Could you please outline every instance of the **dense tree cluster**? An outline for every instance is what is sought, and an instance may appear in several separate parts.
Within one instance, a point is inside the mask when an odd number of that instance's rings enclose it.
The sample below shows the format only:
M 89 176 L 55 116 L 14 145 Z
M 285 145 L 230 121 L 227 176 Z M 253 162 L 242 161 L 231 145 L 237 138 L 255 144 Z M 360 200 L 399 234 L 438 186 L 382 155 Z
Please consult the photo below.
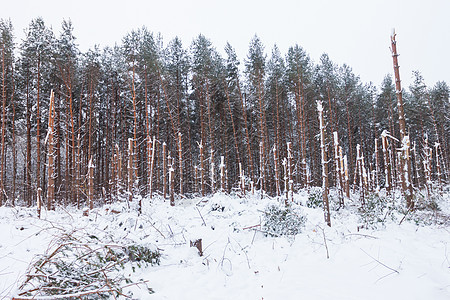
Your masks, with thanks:
M 175 197 L 212 193 L 219 190 L 229 192 L 255 189 L 271 195 L 281 195 L 284 191 L 322 184 L 321 147 L 317 101 L 322 102 L 325 127 L 325 146 L 329 160 L 327 176 L 330 186 L 343 186 L 337 171 L 341 162 L 334 164 L 336 139 L 348 161 L 348 182 L 355 185 L 363 174 L 357 171 L 359 160 L 369 176 L 367 188 L 386 187 L 385 165 L 382 152 L 382 133 L 399 138 L 396 92 L 392 77 L 386 76 L 379 87 L 361 82 L 348 65 L 337 66 L 325 53 L 316 64 L 299 44 L 292 46 L 284 56 L 275 45 L 268 56 L 261 40 L 256 36 L 250 41 L 248 53 L 242 65 L 231 45 L 226 45 L 224 58 L 204 35 L 198 35 L 187 48 L 178 37 L 164 45 L 162 37 L 144 28 L 132 31 L 123 38 L 121 44 L 103 49 L 95 48 L 83 53 L 78 49 L 71 22 L 64 21 L 58 35 L 47 26 L 41 18 L 31 20 L 24 40 L 15 44 L 12 22 L 0 19 L 1 80 L 2 102 L 1 125 L 1 189 L 0 204 L 15 204 L 34 205 L 40 196 L 45 204 L 48 193 L 48 167 L 53 169 L 55 203 L 83 205 L 91 196 L 93 201 L 112 201 L 121 195 L 149 195 L 153 192 Z M 446 82 L 437 82 L 434 87 L 428 88 L 419 72 L 415 72 L 413 85 L 403 92 L 407 131 L 410 137 L 412 153 L 413 183 L 416 188 L 424 187 L 427 178 L 448 180 L 450 139 L 450 90 Z M 401 145 L 391 138 L 389 144 L 393 181 L 396 185 L 396 149 Z M 53 128 L 50 146 L 48 135 L 50 122 Z M 432 174 L 427 177 L 426 157 Z M 53 89 L 55 97 L 50 108 L 50 96 Z M 49 165 L 49 155 L 54 163 Z

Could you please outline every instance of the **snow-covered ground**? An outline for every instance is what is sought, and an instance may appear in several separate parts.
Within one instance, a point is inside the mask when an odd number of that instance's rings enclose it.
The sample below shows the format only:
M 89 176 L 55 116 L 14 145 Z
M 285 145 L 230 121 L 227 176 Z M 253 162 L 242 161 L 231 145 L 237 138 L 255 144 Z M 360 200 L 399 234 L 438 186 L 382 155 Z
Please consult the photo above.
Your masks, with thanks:
M 29 265 L 37 254 L 44 254 L 56 237 L 63 233 L 82 232 L 119 241 L 130 241 L 140 244 L 152 244 L 160 249 L 162 255 L 160 265 L 123 269 L 135 282 L 141 279 L 148 280 L 148 286 L 155 291 L 150 295 L 144 287 L 135 286 L 130 288 L 134 299 L 407 299 L 450 299 L 450 229 L 449 225 L 450 205 L 449 195 L 439 198 L 440 215 L 431 213 L 415 214 L 400 222 L 403 216 L 400 212 L 392 212 L 383 224 L 377 223 L 369 229 L 357 229 L 361 224 L 355 203 L 348 203 L 345 209 L 332 210 L 332 228 L 324 225 L 322 208 L 306 208 L 307 192 L 295 194 L 295 211 L 306 216 L 307 220 L 300 233 L 294 236 L 268 237 L 260 225 L 263 221 L 264 211 L 269 204 L 278 204 L 280 200 L 249 195 L 243 198 L 219 193 L 209 198 L 179 199 L 174 208 L 160 198 L 143 199 L 143 214 L 137 215 L 136 200 L 129 206 L 123 202 L 96 208 L 87 216 L 75 208 L 59 207 L 55 211 L 43 212 L 42 219 L 38 219 L 34 208 L 0 208 L 0 299 L 9 299 L 17 293 Z M 203 256 L 189 242 L 202 238 Z

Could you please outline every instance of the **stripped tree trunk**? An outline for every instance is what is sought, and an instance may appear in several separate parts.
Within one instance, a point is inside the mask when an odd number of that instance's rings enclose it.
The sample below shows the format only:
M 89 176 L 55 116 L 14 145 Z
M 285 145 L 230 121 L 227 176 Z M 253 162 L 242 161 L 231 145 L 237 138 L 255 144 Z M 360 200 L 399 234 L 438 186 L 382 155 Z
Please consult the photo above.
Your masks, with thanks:
M 214 193 L 215 191 L 215 170 L 214 155 L 214 151 L 213 147 L 211 147 L 210 152 L 210 173 L 211 189 L 211 193 Z
M 419 158 L 417 154 L 417 151 L 416 142 L 414 142 L 413 151 L 414 155 L 415 171 L 417 188 L 421 189 L 420 188 L 421 186 L 420 173 L 420 167 Z
M 378 148 L 378 139 L 376 138 L 374 139 L 375 145 L 375 154 L 374 152 L 375 158 L 375 179 L 374 177 L 375 184 L 375 188 L 377 192 L 379 189 L 379 165 Z
M 221 192 L 224 192 L 225 186 L 225 169 L 224 156 L 221 156 L 220 172 L 221 180 Z
M 359 176 L 359 183 L 360 197 L 361 205 L 364 206 L 364 194 L 363 175 L 363 167 L 362 165 L 363 159 L 361 155 L 360 145 L 358 143 L 357 146 L 357 159 L 356 164 L 355 181 L 357 177 L 358 174 Z
M 392 53 L 394 70 L 396 87 L 397 100 L 397 104 L 399 116 L 400 140 L 407 146 L 409 142 L 409 137 L 407 142 L 403 141 L 406 135 L 406 127 L 404 110 L 403 105 L 401 84 L 399 70 L 397 48 L 396 50 L 395 30 L 391 36 L 391 49 Z M 403 193 L 406 199 L 406 205 L 407 209 L 414 209 L 414 203 L 412 198 L 413 194 L 413 189 L 411 183 L 411 166 L 408 161 L 407 157 L 402 156 L 400 161 L 401 169 L 401 177 L 402 187 Z M 405 152 L 409 152 L 409 149 L 405 149 Z M 408 178 L 404 177 L 408 174 Z
M 424 141 L 424 150 L 423 148 L 424 156 L 423 164 L 424 166 L 425 180 L 425 184 L 427 192 L 427 196 L 429 200 L 431 195 L 432 189 L 431 172 L 431 168 L 432 150 L 428 144 L 428 136 L 425 136 Z
M 288 177 L 287 164 L 287 160 L 288 159 L 284 158 L 282 163 L 284 170 L 284 190 L 286 195 L 285 204 L 287 207 L 288 205 L 289 194 L 288 181 Z
M 340 207 L 343 207 L 344 205 L 343 193 L 342 188 L 342 180 L 340 168 L 339 144 L 338 134 L 335 130 L 333 133 L 334 141 L 334 145 L 335 163 L 336 183 L 336 187 L 338 188 L 339 198 L 339 203 Z
M 323 118 L 323 108 L 322 104 L 319 100 L 317 103 L 317 108 L 319 116 L 320 135 L 321 141 L 321 151 L 322 173 L 322 178 L 323 200 L 324 218 L 327 225 L 331 227 L 331 222 L 329 206 L 328 193 L 328 168 L 327 155 L 325 147 L 325 128 Z
M 437 141 L 434 146 L 435 147 L 436 163 L 436 169 L 437 173 L 438 183 L 439 190 L 443 191 L 442 190 L 442 186 L 441 169 L 439 157 L 439 151 L 440 145 Z
M 293 202 L 293 186 L 292 167 L 292 158 L 293 160 L 291 145 L 292 145 L 291 142 L 287 142 L 287 168 L 288 172 L 289 188 L 291 202 Z
M 174 169 L 173 167 L 174 161 L 173 157 L 172 159 L 169 153 L 168 160 L 168 172 L 169 186 L 170 192 L 169 190 L 170 198 L 170 204 L 171 206 L 175 206 L 174 195 L 174 181 L 175 183 L 174 176 Z
M 381 136 L 382 140 L 382 149 L 384 161 L 385 179 L 385 186 L 388 193 L 388 195 L 391 191 L 392 186 L 391 169 L 391 165 L 389 156 L 388 151 L 388 142 L 386 134 L 385 136 L 385 132 L 384 130 Z
M 345 175 L 346 189 L 346 196 L 349 200 L 350 196 L 350 188 L 349 179 L 348 162 L 347 156 L 346 154 L 343 158 L 344 162 Z

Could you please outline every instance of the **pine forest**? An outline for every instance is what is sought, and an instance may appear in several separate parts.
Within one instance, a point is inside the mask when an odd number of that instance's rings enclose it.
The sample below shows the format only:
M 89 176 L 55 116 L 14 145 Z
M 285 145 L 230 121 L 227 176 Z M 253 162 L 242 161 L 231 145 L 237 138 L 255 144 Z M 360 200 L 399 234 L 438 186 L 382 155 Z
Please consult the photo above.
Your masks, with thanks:
M 320 233 L 319 241 L 332 257 L 332 245 L 327 245 L 326 234 L 332 235 L 335 222 L 340 226 L 346 222 L 338 216 L 353 206 L 359 215 L 358 230 L 369 230 L 374 223 L 385 221 L 395 210 L 399 217 L 395 223 L 434 220 L 448 227 L 450 217 L 438 209 L 439 201 L 448 203 L 450 159 L 450 87 L 442 80 L 429 87 L 419 70 L 407 75 L 401 72 L 401 51 L 409 51 L 396 42 L 396 32 L 386 34 L 386 55 L 393 61 L 379 85 L 363 82 L 348 64 L 336 65 L 326 53 L 315 62 L 300 45 L 293 45 L 283 54 L 276 45 L 268 49 L 257 35 L 250 40 L 246 57 L 238 57 L 231 43 L 219 50 L 201 33 L 187 46 L 177 37 L 169 41 L 145 27 L 128 32 L 115 46 L 80 51 L 71 21 L 64 21 L 57 30 L 48 27 L 41 17 L 30 21 L 23 40 L 16 40 L 13 25 L 10 20 L 0 19 L 1 97 L 0 206 L 26 211 L 37 219 L 48 219 L 52 212 L 73 209 L 70 214 L 96 219 L 101 208 L 109 207 L 109 214 L 136 213 L 135 222 L 126 230 L 136 230 L 145 214 L 146 206 L 159 207 L 168 215 L 177 213 L 191 202 L 199 225 L 210 228 L 211 220 L 203 208 L 210 205 L 213 213 L 227 211 L 227 203 L 211 204 L 209 199 L 228 197 L 258 203 L 279 203 L 269 208 L 262 207 L 265 223 L 243 224 L 239 230 L 274 237 L 300 233 L 292 222 L 304 222 L 300 217 L 286 222 L 272 217 L 296 215 L 297 207 L 314 208 L 320 213 L 320 220 L 311 232 Z M 48 299 L 43 296 L 65 294 L 45 285 L 38 275 L 48 266 L 46 281 L 51 277 L 50 264 L 59 251 L 70 251 L 61 245 L 83 245 L 74 250 L 79 257 L 90 255 L 91 235 L 80 236 L 74 231 L 57 249 L 29 273 L 15 299 Z M 112 292 L 124 297 L 122 280 L 115 282 L 105 275 L 106 284 L 90 284 L 77 290 L 68 283 L 59 283 L 70 297 L 102 297 Z M 142 226 L 161 238 L 173 237 L 172 242 L 178 246 L 176 229 L 152 222 L 150 214 Z M 226 269 L 228 249 L 245 249 L 229 238 L 222 246 L 217 264 Z M 207 255 L 209 242 L 204 239 L 190 240 L 190 249 L 197 248 L 200 256 Z M 133 247 L 115 249 L 114 257 L 134 257 Z M 94 259 L 102 257 L 110 267 L 112 248 L 105 247 Z M 402 77 L 414 78 L 411 86 L 402 86 Z M 163 258 L 153 253 L 152 264 Z M 382 207 L 375 221 L 367 221 Z M 241 262 L 250 268 L 249 257 Z M 298 204 L 302 194 L 306 202 Z M 402 269 L 391 266 L 398 274 Z M 100 274 L 93 282 L 102 281 Z

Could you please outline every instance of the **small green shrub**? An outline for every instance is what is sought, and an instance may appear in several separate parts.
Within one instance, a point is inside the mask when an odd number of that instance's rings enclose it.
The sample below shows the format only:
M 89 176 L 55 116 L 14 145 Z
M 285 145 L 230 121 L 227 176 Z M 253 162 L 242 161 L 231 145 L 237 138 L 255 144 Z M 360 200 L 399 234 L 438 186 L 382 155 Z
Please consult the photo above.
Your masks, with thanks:
M 358 209 L 360 224 L 361 222 L 360 228 L 370 228 L 374 229 L 381 225 L 383 227 L 385 223 L 388 216 L 393 209 L 389 204 L 389 202 L 384 197 L 380 197 L 377 193 L 373 193 L 366 196 L 364 205 L 363 205 Z
M 262 230 L 268 235 L 273 236 L 295 235 L 301 232 L 301 228 L 305 226 L 306 220 L 306 216 L 300 214 L 300 211 L 296 211 L 290 207 L 280 207 L 277 205 L 270 205 L 265 209 L 263 219 L 264 217 Z
M 308 197 L 306 204 L 307 207 L 310 208 L 314 208 L 323 207 L 323 199 L 322 188 L 320 187 L 312 187 L 309 192 Z
M 127 254 L 130 261 L 135 262 L 140 266 L 140 263 L 143 262 L 153 265 L 158 264 L 159 266 L 160 260 L 160 256 L 161 256 L 160 252 L 156 250 L 152 250 L 149 248 L 145 246 L 134 244 L 135 245 L 126 246 L 125 251 Z

